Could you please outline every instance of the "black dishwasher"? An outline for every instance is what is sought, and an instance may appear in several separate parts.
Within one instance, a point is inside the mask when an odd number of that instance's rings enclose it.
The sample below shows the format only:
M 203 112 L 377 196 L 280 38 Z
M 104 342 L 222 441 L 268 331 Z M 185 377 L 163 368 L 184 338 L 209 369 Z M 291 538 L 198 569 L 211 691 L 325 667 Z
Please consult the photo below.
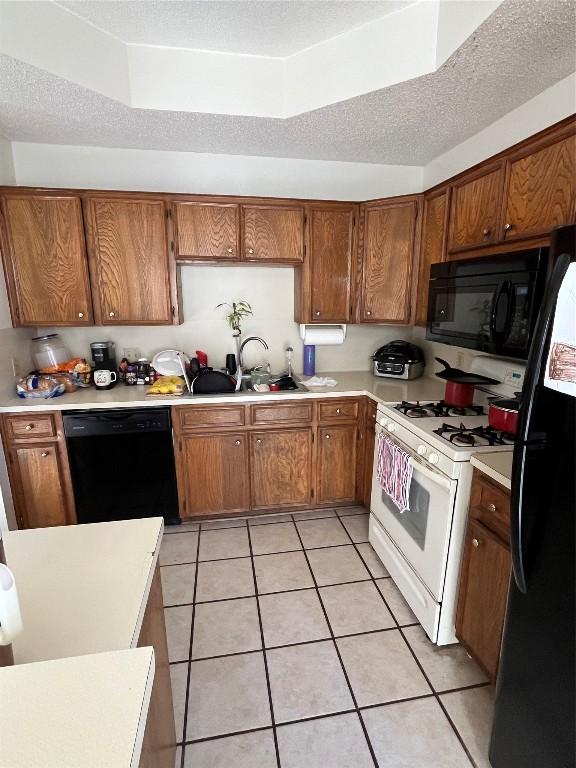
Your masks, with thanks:
M 115 520 L 162 516 L 167 524 L 180 523 L 170 412 L 169 407 L 149 407 L 151 408 L 73 411 L 64 413 L 63 419 L 77 513 L 78 523 L 94 523 Z

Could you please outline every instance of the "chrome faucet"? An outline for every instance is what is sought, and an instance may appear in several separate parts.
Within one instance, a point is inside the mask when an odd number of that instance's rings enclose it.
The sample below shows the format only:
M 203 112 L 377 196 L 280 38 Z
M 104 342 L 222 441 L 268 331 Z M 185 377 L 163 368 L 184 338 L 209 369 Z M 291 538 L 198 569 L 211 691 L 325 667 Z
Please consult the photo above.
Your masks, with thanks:
M 248 373 L 248 370 L 245 371 L 243 360 L 243 351 L 245 346 L 251 341 L 257 341 L 267 350 L 269 349 L 268 345 L 265 340 L 260 337 L 254 336 L 250 336 L 244 340 L 240 346 L 239 353 L 239 366 L 243 373 Z

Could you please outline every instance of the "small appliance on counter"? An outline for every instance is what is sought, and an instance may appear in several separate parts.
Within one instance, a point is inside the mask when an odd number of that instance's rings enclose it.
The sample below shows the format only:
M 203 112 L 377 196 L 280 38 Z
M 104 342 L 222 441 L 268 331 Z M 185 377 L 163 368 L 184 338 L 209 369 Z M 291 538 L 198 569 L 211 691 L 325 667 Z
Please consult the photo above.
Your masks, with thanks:
M 394 340 L 380 347 L 372 357 L 374 368 L 374 376 L 398 378 L 406 380 L 411 380 L 422 376 L 425 367 L 424 356 L 421 349 L 412 343 L 402 340 Z
M 115 349 L 114 342 L 110 341 L 104 342 L 94 342 L 90 344 L 92 357 L 94 366 L 93 378 L 95 387 L 99 389 L 111 389 L 117 381 Z

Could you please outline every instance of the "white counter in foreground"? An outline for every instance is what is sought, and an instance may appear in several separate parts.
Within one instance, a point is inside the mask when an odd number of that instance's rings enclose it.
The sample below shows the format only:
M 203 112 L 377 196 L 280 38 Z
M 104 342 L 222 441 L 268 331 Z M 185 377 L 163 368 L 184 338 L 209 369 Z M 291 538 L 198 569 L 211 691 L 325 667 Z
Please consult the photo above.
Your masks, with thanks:
M 154 653 L 152 648 L 137 649 L 13 666 L 0 670 L 0 720 L 2 735 L 0 742 L 0 765 L 6 768 L 138 768 L 154 676 Z
M 512 464 L 513 460 L 513 451 L 499 452 L 484 454 L 474 454 L 471 458 L 471 464 L 485 474 L 507 489 L 511 489 Z
M 5 534 L 4 541 L 7 564 L 14 572 L 21 608 L 24 630 L 14 643 L 14 655 L 16 664 L 127 649 L 136 646 L 158 555 L 163 529 L 162 517 L 105 523 L 14 531 Z

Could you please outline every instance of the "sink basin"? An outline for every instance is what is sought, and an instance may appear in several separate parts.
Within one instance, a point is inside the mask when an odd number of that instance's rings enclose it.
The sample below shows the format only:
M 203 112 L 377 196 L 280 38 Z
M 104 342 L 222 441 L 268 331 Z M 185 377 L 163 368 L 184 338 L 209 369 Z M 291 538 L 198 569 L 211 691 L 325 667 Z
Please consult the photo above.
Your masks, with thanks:
M 295 378 L 293 378 L 295 387 L 287 389 L 283 389 L 273 392 L 258 392 L 253 389 L 252 383 L 249 378 L 243 380 L 241 388 L 237 394 L 249 392 L 252 394 L 273 394 L 278 395 L 296 393 L 305 393 L 309 392 L 308 388 Z

